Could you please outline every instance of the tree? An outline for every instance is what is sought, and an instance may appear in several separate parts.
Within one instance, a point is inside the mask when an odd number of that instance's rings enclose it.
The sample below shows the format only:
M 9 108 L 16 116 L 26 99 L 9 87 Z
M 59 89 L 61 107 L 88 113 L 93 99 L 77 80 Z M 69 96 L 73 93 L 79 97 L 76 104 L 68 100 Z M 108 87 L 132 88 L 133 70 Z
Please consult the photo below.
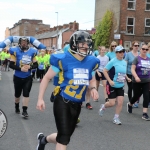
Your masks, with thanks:
M 109 10 L 107 10 L 102 20 L 102 22 L 101 20 L 96 28 L 96 32 L 92 37 L 95 42 L 95 46 L 93 47 L 97 48 L 99 46 L 104 46 L 108 47 L 109 45 L 109 41 L 111 34 L 112 27 L 113 23 L 113 12 Z

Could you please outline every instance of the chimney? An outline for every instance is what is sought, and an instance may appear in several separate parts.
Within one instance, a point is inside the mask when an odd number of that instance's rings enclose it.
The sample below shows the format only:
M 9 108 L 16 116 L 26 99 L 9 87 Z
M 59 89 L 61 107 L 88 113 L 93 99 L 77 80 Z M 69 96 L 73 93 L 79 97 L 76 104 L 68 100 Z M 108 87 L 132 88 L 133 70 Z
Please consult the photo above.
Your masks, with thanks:
M 73 29 L 74 31 L 79 30 L 79 24 L 78 22 L 77 24 L 75 20 L 73 23 Z
M 67 28 L 69 25 L 67 24 L 63 24 L 63 29 Z
M 73 27 L 73 22 L 70 22 L 69 25 L 69 29 L 72 29 Z
M 60 30 L 64 27 L 60 25 L 59 25 L 58 28 L 58 30 Z

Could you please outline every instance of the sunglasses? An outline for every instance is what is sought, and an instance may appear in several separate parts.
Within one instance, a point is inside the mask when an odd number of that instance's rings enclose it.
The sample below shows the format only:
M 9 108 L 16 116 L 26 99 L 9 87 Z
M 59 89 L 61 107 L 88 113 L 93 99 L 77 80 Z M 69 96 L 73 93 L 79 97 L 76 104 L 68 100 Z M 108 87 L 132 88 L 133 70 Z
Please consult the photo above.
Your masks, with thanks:
M 120 51 L 116 52 L 117 53 L 125 53 L 125 50 Z
M 150 49 L 142 48 L 143 52 L 144 50 L 148 51 Z
M 117 45 L 113 45 L 110 47 L 117 47 Z
M 134 47 L 139 47 L 139 45 L 134 45 Z

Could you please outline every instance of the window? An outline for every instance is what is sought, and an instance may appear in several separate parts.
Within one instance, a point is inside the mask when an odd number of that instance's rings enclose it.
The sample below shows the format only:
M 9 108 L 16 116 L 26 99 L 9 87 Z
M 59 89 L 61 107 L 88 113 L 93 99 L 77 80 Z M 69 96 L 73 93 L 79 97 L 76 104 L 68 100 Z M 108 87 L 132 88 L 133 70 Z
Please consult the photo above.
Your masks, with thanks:
M 150 35 L 150 18 L 146 18 L 145 21 L 145 34 L 146 34 Z
M 127 18 L 127 30 L 126 28 L 127 34 L 134 34 L 134 30 L 135 18 Z
M 128 9 L 133 10 L 135 10 L 136 0 L 128 0 Z
M 150 12 L 150 0 L 146 0 L 146 10 L 149 10 Z

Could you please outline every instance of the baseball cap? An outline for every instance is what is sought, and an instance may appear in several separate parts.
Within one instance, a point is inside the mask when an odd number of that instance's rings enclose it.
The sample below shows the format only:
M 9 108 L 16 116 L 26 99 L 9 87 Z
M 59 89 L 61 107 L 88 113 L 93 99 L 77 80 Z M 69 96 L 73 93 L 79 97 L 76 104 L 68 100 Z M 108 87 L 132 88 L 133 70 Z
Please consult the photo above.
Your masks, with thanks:
M 120 45 L 115 48 L 115 52 L 117 52 L 125 50 L 124 47 L 123 47 Z

